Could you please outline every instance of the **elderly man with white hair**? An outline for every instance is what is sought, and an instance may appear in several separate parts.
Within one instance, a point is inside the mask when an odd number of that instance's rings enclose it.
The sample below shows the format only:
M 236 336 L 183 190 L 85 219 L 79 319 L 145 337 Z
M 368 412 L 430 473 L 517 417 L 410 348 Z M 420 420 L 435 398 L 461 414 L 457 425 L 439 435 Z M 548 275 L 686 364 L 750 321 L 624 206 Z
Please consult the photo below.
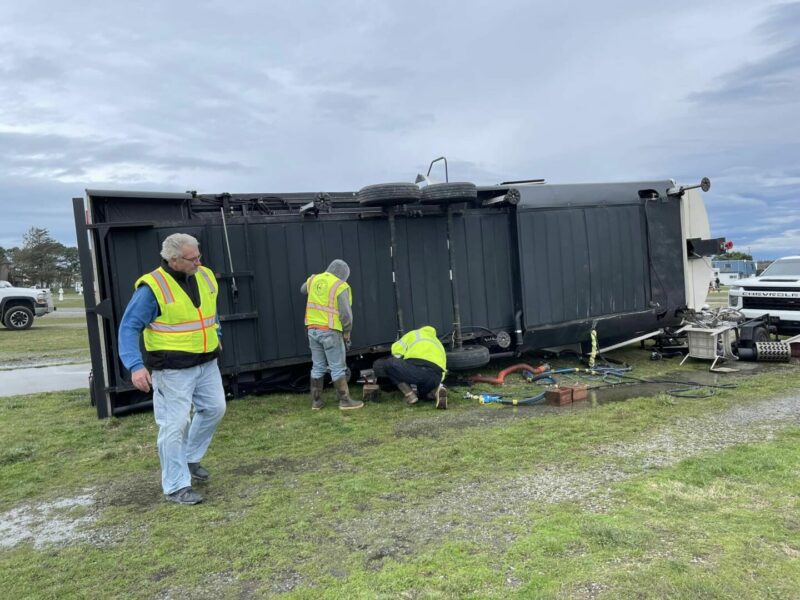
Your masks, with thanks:
M 146 394 L 152 387 L 154 416 L 159 429 L 157 442 L 162 476 L 162 489 L 167 500 L 186 505 L 197 504 L 204 499 L 192 487 L 192 479 L 207 481 L 211 475 L 200 463 L 225 412 L 225 396 L 217 361 L 221 348 L 217 303 L 218 287 L 213 271 L 202 265 L 198 239 L 190 235 L 177 232 L 164 239 L 161 252 L 162 262 L 158 268 L 140 277 L 135 283 L 135 291 L 124 313 L 119 330 L 119 355 L 125 367 L 130 371 L 132 384 Z M 144 337 L 146 360 L 142 358 L 139 348 L 139 335 Z

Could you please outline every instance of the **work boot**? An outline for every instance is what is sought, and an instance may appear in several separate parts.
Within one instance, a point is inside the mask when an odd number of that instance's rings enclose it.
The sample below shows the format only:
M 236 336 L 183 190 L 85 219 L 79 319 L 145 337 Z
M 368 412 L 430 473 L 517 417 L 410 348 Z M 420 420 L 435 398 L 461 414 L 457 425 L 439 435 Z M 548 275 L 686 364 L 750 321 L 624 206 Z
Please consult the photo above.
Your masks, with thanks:
M 188 463 L 188 467 L 192 478 L 199 480 L 204 482 L 209 480 L 210 476 L 208 470 L 203 467 L 200 463 Z
M 324 378 L 310 378 L 310 386 L 312 402 L 312 410 L 319 410 L 324 407 L 324 402 L 322 399 L 322 393 L 324 382 Z
M 409 384 L 405 383 L 398 383 L 397 386 L 400 391 L 404 394 L 404 398 L 407 404 L 412 405 L 418 403 L 418 397 L 414 391 Z
M 361 401 L 355 401 L 350 396 L 346 377 L 341 377 L 333 382 L 339 401 L 339 406 L 340 410 L 349 410 L 362 408 L 365 404 Z

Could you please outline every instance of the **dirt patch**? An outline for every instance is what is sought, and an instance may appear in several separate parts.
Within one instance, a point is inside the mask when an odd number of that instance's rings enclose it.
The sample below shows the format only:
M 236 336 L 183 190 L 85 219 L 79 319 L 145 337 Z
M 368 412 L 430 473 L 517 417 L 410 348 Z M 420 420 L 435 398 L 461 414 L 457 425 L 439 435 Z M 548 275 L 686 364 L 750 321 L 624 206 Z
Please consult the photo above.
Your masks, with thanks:
M 279 457 L 274 459 L 265 459 L 236 466 L 231 469 L 232 474 L 244 476 L 260 475 L 270 477 L 283 473 L 295 473 L 309 471 L 313 465 L 313 461 L 310 459 L 301 460 L 283 457 Z
M 62 546 L 78 542 L 83 542 L 98 546 L 110 544 L 122 539 L 125 532 L 118 528 L 92 528 L 99 515 L 101 508 L 96 499 L 96 494 L 92 489 L 79 495 L 51 501 L 21 505 L 0 515 L 0 548 L 12 547 L 22 543 L 32 543 L 34 548 L 38 549 L 51 546 Z
M 157 505 L 163 501 L 163 496 L 160 481 L 160 470 L 159 472 L 134 479 L 118 480 L 114 482 L 100 494 L 100 504 L 114 506 L 132 506 L 143 509 Z

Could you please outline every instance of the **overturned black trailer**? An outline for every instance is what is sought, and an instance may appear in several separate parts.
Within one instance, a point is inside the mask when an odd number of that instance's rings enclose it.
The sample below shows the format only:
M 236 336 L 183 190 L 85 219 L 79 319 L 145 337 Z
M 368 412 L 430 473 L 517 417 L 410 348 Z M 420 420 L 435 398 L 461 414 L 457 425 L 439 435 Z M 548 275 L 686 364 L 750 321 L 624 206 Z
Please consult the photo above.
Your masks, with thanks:
M 720 252 L 723 239 L 709 239 L 709 226 L 699 186 L 680 187 L 671 180 L 599 184 L 551 185 L 535 181 L 480 187 L 455 182 L 422 188 L 406 183 L 369 186 L 360 192 L 248 194 L 153 193 L 91 190 L 73 202 L 83 279 L 92 365 L 91 396 L 100 418 L 148 407 L 151 398 L 135 389 L 119 358 L 117 344 L 118 325 L 138 277 L 158 266 L 162 239 L 175 232 L 186 232 L 200 239 L 203 263 L 214 270 L 220 283 L 219 312 L 225 341 L 220 366 L 228 391 L 235 396 L 254 391 L 304 389 L 310 357 L 303 322 L 304 298 L 298 290 L 309 274 L 323 271 L 332 258 L 343 258 L 351 267 L 354 321 L 350 362 L 365 361 L 387 350 L 403 331 L 432 324 L 451 348 L 451 367 L 481 366 L 489 357 L 588 342 L 594 329 L 601 346 L 679 324 L 683 311 L 704 303 L 712 269 L 706 257 Z

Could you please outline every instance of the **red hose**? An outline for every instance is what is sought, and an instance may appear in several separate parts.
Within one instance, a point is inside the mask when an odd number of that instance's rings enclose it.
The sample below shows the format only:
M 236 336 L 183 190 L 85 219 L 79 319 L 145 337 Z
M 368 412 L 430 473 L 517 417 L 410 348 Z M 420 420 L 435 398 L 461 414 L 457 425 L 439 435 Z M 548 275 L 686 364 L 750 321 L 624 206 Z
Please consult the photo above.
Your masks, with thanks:
M 525 363 L 521 363 L 509 367 L 499 372 L 498 376 L 494 378 L 482 375 L 476 375 L 469 377 L 469 381 L 476 382 L 489 383 L 499 385 L 503 385 L 506 376 L 512 373 L 520 371 L 529 371 L 535 374 L 540 374 L 549 369 L 548 365 L 544 364 L 537 367 L 533 367 Z

